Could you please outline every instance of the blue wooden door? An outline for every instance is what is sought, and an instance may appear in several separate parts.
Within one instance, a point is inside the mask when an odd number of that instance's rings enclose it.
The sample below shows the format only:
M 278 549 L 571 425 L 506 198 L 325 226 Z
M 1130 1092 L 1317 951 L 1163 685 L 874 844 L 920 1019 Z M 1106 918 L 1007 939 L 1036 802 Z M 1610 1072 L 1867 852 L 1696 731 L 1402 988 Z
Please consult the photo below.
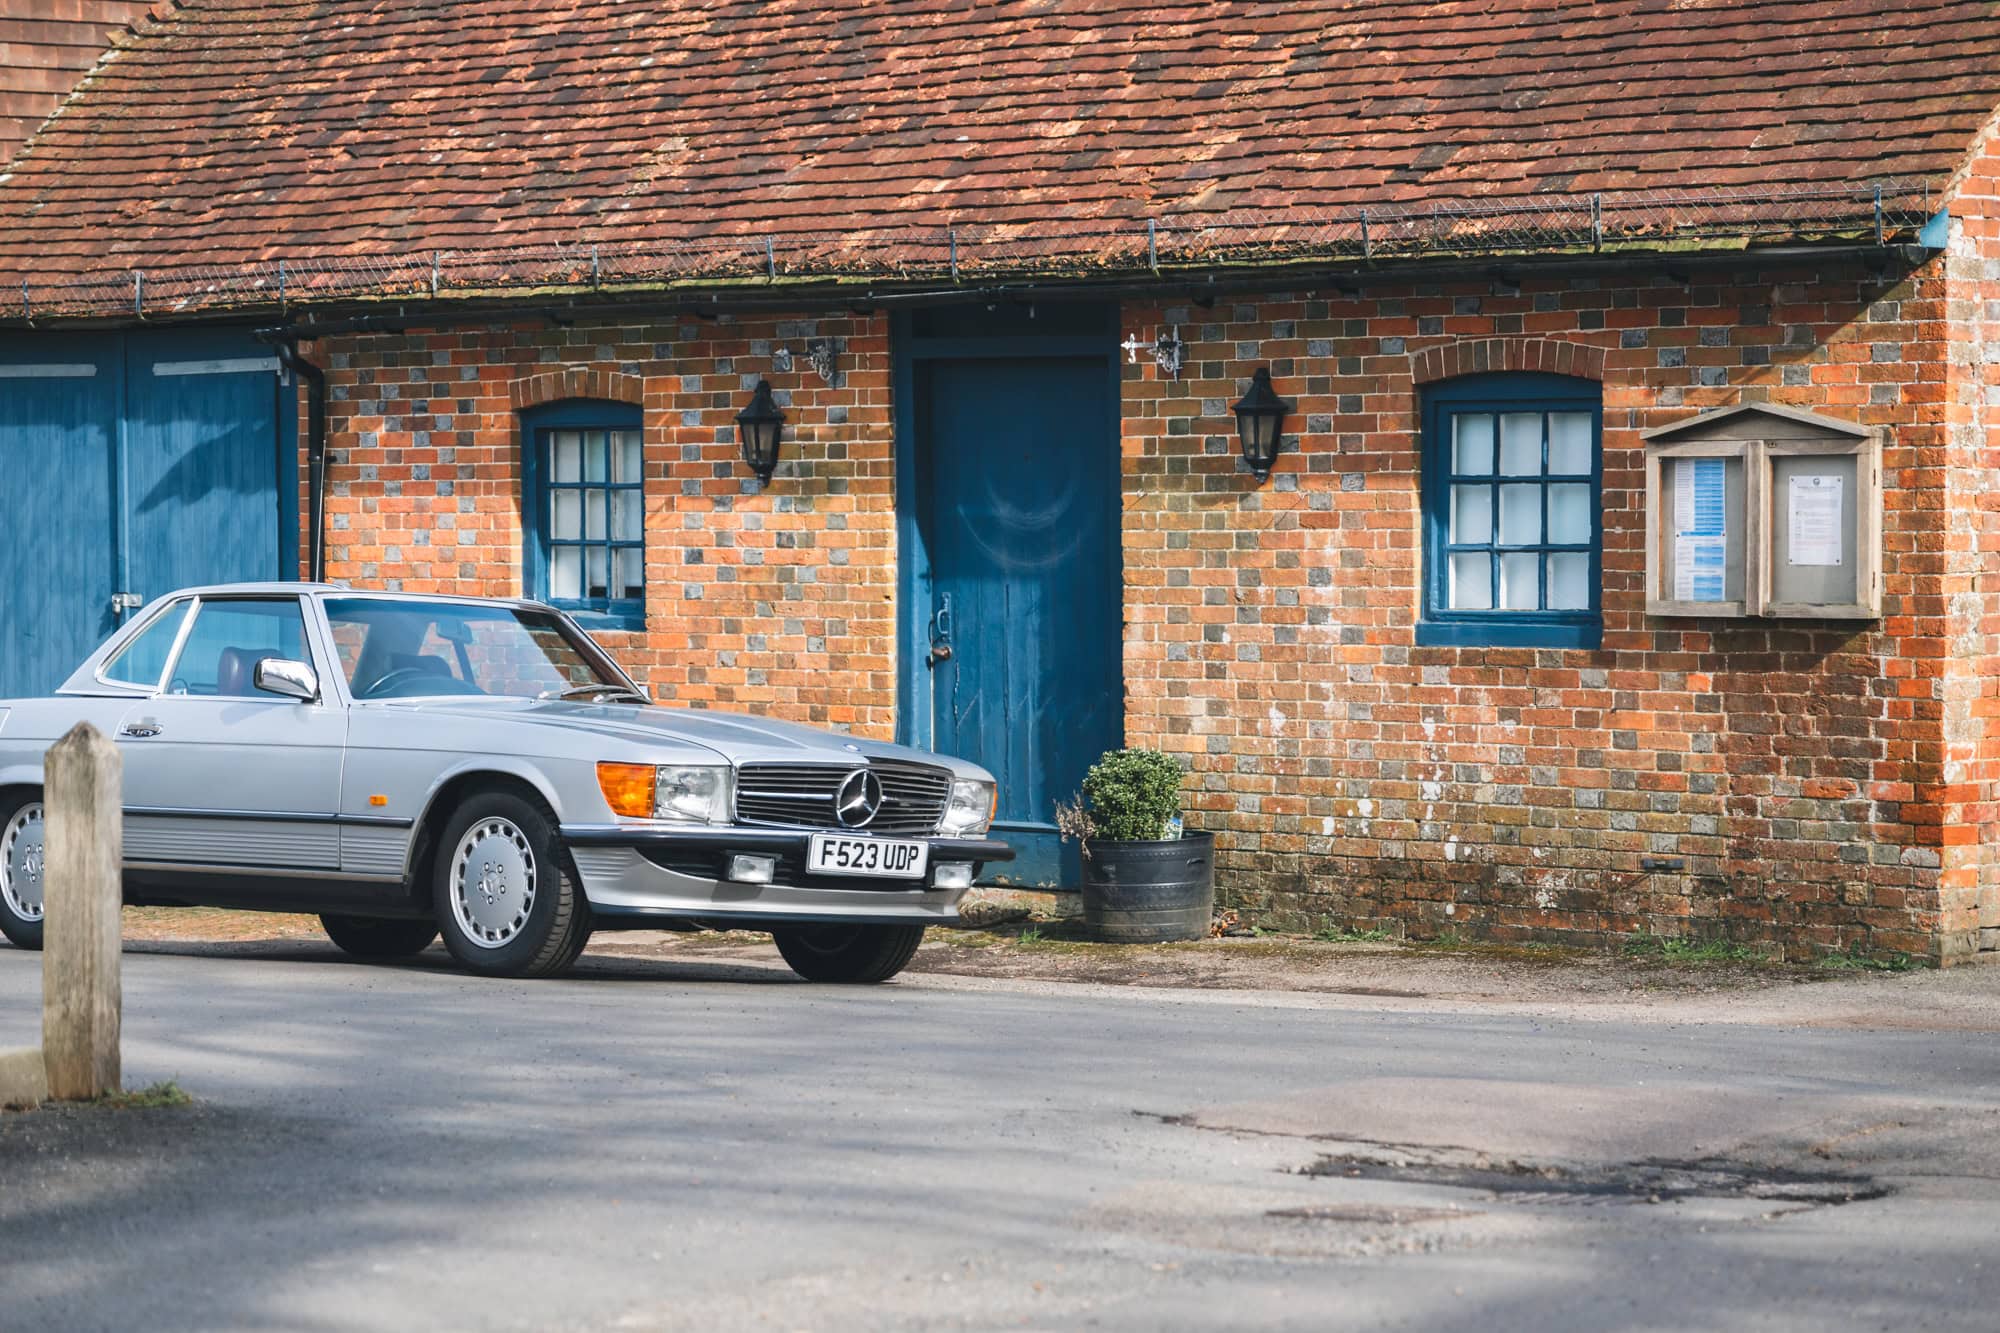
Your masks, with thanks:
M 1115 381 L 1104 356 L 929 357 L 916 363 L 914 411 L 929 588 L 909 651 L 920 654 L 928 672 L 931 744 L 939 751 L 968 758 L 994 771 L 1002 790 L 996 830 L 1016 846 L 1020 860 L 996 870 L 1005 882 L 1049 885 L 1075 883 L 1075 848 L 1064 854 L 1054 831 L 1054 803 L 1075 797 L 1084 771 L 1104 750 L 1121 744 L 1123 718 L 1121 576 Z
M 149 600 L 177 588 L 197 584 L 282 578 L 279 487 L 280 393 L 272 350 L 237 333 L 182 333 L 130 335 L 126 343 L 125 546 L 127 589 Z
M 0 335 L 0 698 L 47 693 L 120 622 L 113 594 L 131 593 L 147 599 L 190 584 L 287 577 L 293 565 L 296 501 L 295 416 L 279 386 L 272 350 L 243 331 L 161 331 Z
M 110 606 L 118 572 L 111 499 L 115 485 L 118 383 L 123 368 L 115 341 L 96 336 L 39 334 L 0 342 L 0 698 L 51 691 L 117 623 Z

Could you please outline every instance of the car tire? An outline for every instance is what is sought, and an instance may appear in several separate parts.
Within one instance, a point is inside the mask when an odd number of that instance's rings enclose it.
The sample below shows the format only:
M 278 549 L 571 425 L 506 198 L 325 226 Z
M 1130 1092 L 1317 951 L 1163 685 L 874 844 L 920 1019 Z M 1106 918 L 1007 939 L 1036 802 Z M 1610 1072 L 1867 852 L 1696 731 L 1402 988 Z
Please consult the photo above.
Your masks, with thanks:
M 0 933 L 20 949 L 38 951 L 43 948 L 43 889 L 44 829 L 42 795 L 36 791 L 23 791 L 0 797 Z
M 435 920 L 448 950 L 461 965 L 484 976 L 547 977 L 566 971 L 581 953 L 590 933 L 589 911 L 558 840 L 553 816 L 539 803 L 509 792 L 485 792 L 470 797 L 454 812 L 441 837 L 433 873 Z
M 332 942 L 345 953 L 362 959 L 384 959 L 406 957 L 422 952 L 439 936 L 436 924 L 428 920 L 392 919 L 322 914 L 319 921 Z
M 832 925 L 776 929 L 772 936 L 784 960 L 798 975 L 810 981 L 849 984 L 870 984 L 886 981 L 905 968 L 921 943 L 925 928 L 921 925 Z

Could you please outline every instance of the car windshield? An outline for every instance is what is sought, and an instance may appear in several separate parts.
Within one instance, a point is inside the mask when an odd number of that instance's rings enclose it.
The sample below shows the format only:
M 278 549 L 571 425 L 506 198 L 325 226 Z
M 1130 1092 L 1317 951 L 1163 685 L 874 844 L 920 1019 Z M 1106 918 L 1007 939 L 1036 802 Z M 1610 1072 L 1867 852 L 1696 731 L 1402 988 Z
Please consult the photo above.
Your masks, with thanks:
M 437 695 L 479 695 L 545 698 L 588 695 L 592 690 L 630 691 L 588 642 L 551 612 L 500 606 L 355 597 L 323 600 L 340 663 L 356 700 Z

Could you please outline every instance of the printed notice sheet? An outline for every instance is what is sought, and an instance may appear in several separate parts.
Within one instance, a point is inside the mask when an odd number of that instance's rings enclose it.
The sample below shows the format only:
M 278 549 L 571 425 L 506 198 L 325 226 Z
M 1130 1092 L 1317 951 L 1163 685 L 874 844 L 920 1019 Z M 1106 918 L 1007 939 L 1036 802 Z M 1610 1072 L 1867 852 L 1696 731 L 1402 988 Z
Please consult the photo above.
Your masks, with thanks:
M 1844 477 L 1839 474 L 1793 475 L 1789 480 L 1788 495 L 1789 524 L 1788 563 L 1794 566 L 1839 566 L 1842 562 L 1842 520 Z
M 1720 458 L 1681 459 L 1675 468 L 1674 521 L 1674 587 L 1676 600 L 1717 602 L 1725 599 L 1727 534 L 1725 460 Z

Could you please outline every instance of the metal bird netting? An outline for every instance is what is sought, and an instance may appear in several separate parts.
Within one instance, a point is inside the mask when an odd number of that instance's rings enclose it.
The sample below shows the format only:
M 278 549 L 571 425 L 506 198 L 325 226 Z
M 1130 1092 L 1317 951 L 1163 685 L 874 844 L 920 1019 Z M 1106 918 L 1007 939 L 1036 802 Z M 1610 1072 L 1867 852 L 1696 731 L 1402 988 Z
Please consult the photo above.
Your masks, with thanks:
M 468 300 L 534 290 L 619 294 L 726 284 L 732 289 L 865 282 L 910 286 L 1175 274 L 1240 266 L 1386 263 L 1430 258 L 1636 251 L 1682 251 L 1839 241 L 1891 245 L 1912 242 L 1935 209 L 1928 185 L 1888 184 L 1748 190 L 1698 189 L 1363 208 L 1315 213 L 1298 209 L 1125 219 L 1078 219 L 608 242 L 286 256 L 229 264 L 132 268 L 41 278 L 29 273 L 12 289 L 0 288 L 0 319 L 36 321 L 349 305 L 374 301 Z

